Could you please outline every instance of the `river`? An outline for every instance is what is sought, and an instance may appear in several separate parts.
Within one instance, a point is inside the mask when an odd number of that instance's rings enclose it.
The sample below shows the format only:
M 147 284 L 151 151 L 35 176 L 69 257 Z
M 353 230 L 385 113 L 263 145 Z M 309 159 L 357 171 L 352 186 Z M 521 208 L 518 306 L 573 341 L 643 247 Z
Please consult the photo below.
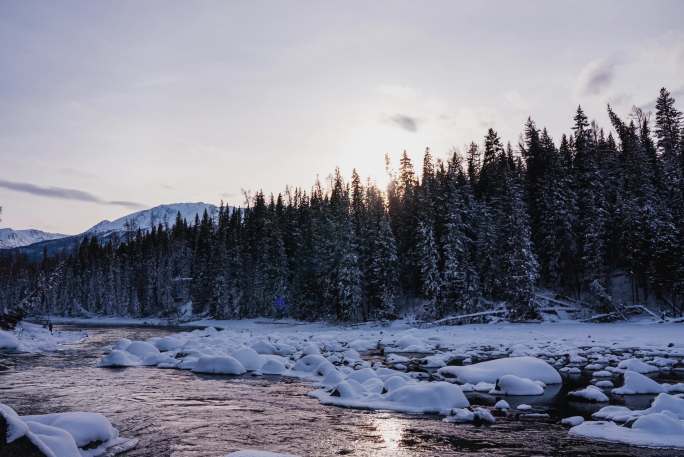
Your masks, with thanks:
M 122 337 L 137 340 L 166 335 L 178 330 L 166 328 L 120 327 L 90 327 L 87 340 L 48 354 L 0 354 L 0 402 L 8 404 L 21 415 L 80 410 L 105 414 L 124 436 L 139 439 L 138 446 L 122 456 L 187 457 L 211 457 L 246 448 L 286 452 L 303 456 L 349 455 L 362 457 L 457 456 L 519 456 L 542 455 L 565 456 L 684 456 L 684 451 L 643 449 L 608 443 L 591 442 L 568 437 L 567 428 L 558 424 L 558 417 L 570 414 L 571 407 L 564 400 L 566 387 L 545 400 L 551 417 L 547 419 L 523 420 L 514 417 L 498 418 L 495 425 L 483 426 L 443 423 L 438 416 L 415 416 L 396 413 L 355 410 L 321 405 L 318 401 L 306 395 L 313 389 L 303 381 L 286 378 L 242 376 L 238 377 L 198 375 L 188 371 L 141 368 L 111 369 L 97 368 L 96 364 L 106 347 Z M 486 396 L 472 395 L 471 402 L 488 403 Z M 580 413 L 591 414 L 591 407 Z

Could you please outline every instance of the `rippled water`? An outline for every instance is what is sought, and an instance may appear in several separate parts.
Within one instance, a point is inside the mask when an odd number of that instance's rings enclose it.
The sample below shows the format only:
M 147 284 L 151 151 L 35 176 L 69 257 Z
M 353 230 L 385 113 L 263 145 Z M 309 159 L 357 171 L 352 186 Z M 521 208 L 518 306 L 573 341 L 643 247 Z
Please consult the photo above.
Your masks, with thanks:
M 186 371 L 143 368 L 103 369 L 95 366 L 105 346 L 120 338 L 141 339 L 169 334 L 173 329 L 122 327 L 89 328 L 90 337 L 86 341 L 49 355 L 0 354 L 0 365 L 6 368 L 0 372 L 0 402 L 8 404 L 23 415 L 75 410 L 95 411 L 105 414 L 121 432 L 122 436 L 139 438 L 139 446 L 124 456 L 200 456 L 204 457 L 221 456 L 238 449 L 257 448 L 309 456 L 353 455 L 366 457 L 375 456 L 518 456 L 541 455 L 566 456 L 684 456 L 684 452 L 642 449 L 607 443 L 597 443 L 568 437 L 567 428 L 557 424 L 557 417 L 580 413 L 588 415 L 598 408 L 593 405 L 571 404 L 564 400 L 568 385 L 547 392 L 544 396 L 508 399 L 512 405 L 524 402 L 548 411 L 552 417 L 548 419 L 499 418 L 494 426 L 479 426 L 444 423 L 437 417 L 354 410 L 321 405 L 306 394 L 313 389 L 302 381 L 275 377 L 232 377 L 199 375 Z M 488 395 L 469 395 L 473 403 L 490 404 L 494 399 Z M 630 401 L 648 404 L 650 397 Z

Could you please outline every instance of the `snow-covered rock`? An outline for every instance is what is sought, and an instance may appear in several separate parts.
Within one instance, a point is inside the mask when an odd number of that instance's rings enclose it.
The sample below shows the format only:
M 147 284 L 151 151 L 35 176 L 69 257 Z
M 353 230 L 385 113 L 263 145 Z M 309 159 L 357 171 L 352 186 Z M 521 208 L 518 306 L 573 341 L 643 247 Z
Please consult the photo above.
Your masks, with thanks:
M 437 371 L 443 376 L 456 378 L 457 381 L 464 383 L 476 383 L 482 381 L 491 383 L 495 383 L 500 378 L 505 375 L 511 374 L 523 378 L 541 381 L 547 384 L 558 384 L 562 382 L 562 378 L 556 369 L 543 360 L 533 357 L 526 356 L 524 357 L 514 357 L 497 359 L 466 366 L 450 366 L 441 368 Z
M 584 422 L 584 418 L 581 416 L 573 416 L 569 417 L 566 417 L 561 420 L 561 424 L 566 425 L 573 427 L 578 425 Z
M 624 374 L 624 382 L 623 386 L 612 390 L 613 394 L 623 395 L 646 394 L 653 394 L 665 392 L 665 388 L 657 382 L 646 376 L 637 372 L 628 370 Z
M 239 375 L 244 374 L 246 371 L 245 367 L 236 359 L 230 356 L 221 356 L 217 357 L 200 357 L 192 368 L 192 371 L 197 373 L 216 374 Z
M 529 379 L 520 377 L 510 374 L 502 376 L 497 382 L 496 388 L 489 393 L 517 396 L 536 395 L 542 395 L 544 392 L 544 388 L 538 383 Z
M 114 350 L 102 357 L 98 364 L 99 367 L 134 367 L 142 365 L 142 361 L 136 356 L 124 350 Z
M 244 347 L 232 353 L 232 357 L 239 361 L 242 365 L 247 371 L 256 371 L 261 369 L 264 363 L 264 360 L 253 348 Z
M 684 422 L 667 412 L 661 413 L 652 413 L 640 417 L 632 424 L 631 428 L 619 425 L 613 422 L 597 421 L 587 421 L 570 429 L 570 435 L 638 446 L 676 448 L 684 448 Z
M 133 447 L 137 441 L 119 438 L 119 433 L 105 416 L 97 413 L 85 412 L 73 412 L 57 413 L 42 415 L 18 416 L 15 411 L 5 405 L 0 404 L 0 415 L 7 425 L 7 437 L 0 437 L 0 448 L 7 446 L 8 455 L 12 455 L 12 443 L 24 437 L 43 454 L 47 457 L 95 457 L 103 454 L 112 446 L 126 444 L 129 449 Z
M 605 395 L 601 389 L 595 386 L 591 385 L 582 389 L 574 391 L 569 392 L 568 396 L 574 399 L 579 399 L 592 402 L 608 402 L 609 400 L 608 396 Z
M 446 409 L 461 408 L 468 406 L 469 402 L 458 386 L 444 382 L 432 382 L 426 383 L 408 384 L 393 390 L 387 394 L 386 400 L 394 404 L 403 411 L 412 412 L 438 412 Z
M 47 426 L 54 427 L 64 430 L 73 437 L 77 447 L 84 447 L 91 443 L 99 441 L 106 442 L 118 437 L 118 432 L 106 417 L 101 414 L 89 412 L 65 412 L 42 415 L 22 416 L 22 419 L 30 425 L 33 423 L 39 423 Z
M 510 406 L 508 402 L 502 399 L 498 401 L 497 401 L 495 405 L 494 404 L 495 409 L 502 410 L 506 410 L 510 409 Z
M 658 372 L 659 368 L 655 366 L 646 363 L 638 359 L 634 358 L 620 361 L 617 367 L 624 370 L 628 370 L 642 374 L 647 373 Z

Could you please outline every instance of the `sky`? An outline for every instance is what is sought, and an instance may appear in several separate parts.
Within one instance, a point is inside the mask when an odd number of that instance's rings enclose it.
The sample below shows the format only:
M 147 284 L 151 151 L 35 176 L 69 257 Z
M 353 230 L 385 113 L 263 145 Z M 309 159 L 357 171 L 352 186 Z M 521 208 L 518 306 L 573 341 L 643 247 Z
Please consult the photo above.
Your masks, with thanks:
M 0 206 L 4 207 L 0 227 L 33 228 L 69 234 L 79 233 L 98 222 L 164 203 L 200 201 L 244 205 L 243 191 L 280 192 L 287 185 L 310 188 L 318 175 L 323 181 L 338 165 L 347 178 L 354 167 L 383 186 L 386 181 L 384 155 L 389 154 L 395 165 L 404 149 L 419 163 L 427 146 L 439 158 L 474 141 L 481 143 L 489 126 L 516 146 L 525 121 L 530 114 L 539 126 L 546 126 L 556 141 L 570 128 L 576 106 L 607 128 L 606 103 L 626 117 L 633 105 L 651 109 L 660 87 L 668 87 L 684 109 L 684 2 L 678 0 L 553 2 L 549 1 L 269 1 L 64 1 L 4 0 L 0 2 Z

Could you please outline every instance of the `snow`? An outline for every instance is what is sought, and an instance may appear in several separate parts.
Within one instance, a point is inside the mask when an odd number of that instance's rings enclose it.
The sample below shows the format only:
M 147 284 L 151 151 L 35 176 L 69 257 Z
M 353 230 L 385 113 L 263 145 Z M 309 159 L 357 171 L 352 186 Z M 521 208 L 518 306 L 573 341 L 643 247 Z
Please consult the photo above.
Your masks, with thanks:
M 138 441 L 120 438 L 118 430 L 114 428 L 107 418 L 101 414 L 89 412 L 70 412 L 41 415 L 20 416 L 8 406 L 0 403 L 0 413 L 8 423 L 8 435 L 5 442 L 9 444 L 18 439 L 25 436 L 48 457 L 73 457 L 98 456 L 103 454 L 111 447 L 124 445 L 128 448 L 132 448 Z M 98 443 L 97 447 L 92 445 Z
M 28 432 L 28 428 L 24 422 L 20 418 L 13 409 L 1 403 L 0 404 L 0 415 L 4 418 L 7 423 L 7 431 L 6 442 L 10 443 L 19 438 L 26 435 Z
M 631 428 L 619 425 L 613 422 L 597 421 L 587 421 L 570 429 L 570 435 L 638 446 L 653 447 L 684 448 L 684 422 L 678 419 L 671 414 L 666 412 L 648 414 L 640 417 L 632 424 Z
M 137 357 L 131 354 L 124 350 L 118 350 L 114 349 L 108 354 L 103 357 L 98 364 L 99 367 L 133 367 L 142 365 L 142 361 Z
M 469 405 L 468 401 L 458 386 L 444 382 L 435 382 L 431 383 L 426 383 L 408 384 L 398 388 L 388 393 L 386 400 L 395 404 L 399 408 L 388 408 L 411 412 L 441 411 L 445 409 L 461 408 Z
M 637 372 L 628 370 L 624 374 L 624 382 L 623 386 L 612 390 L 613 394 L 623 395 L 646 394 L 655 394 L 665 392 L 665 388 L 657 382 L 646 376 Z
M 18 349 L 19 345 L 19 341 L 14 334 L 9 332 L 0 330 L 0 349 L 5 349 L 14 350 Z
M 225 457 L 298 457 L 292 454 L 278 453 L 266 451 L 256 450 L 240 450 L 226 455 Z
M 632 410 L 623 406 L 606 406 L 592 415 L 596 419 L 604 419 L 597 421 L 588 421 L 570 430 L 571 434 L 578 436 L 639 446 L 656 447 L 684 448 L 684 399 L 665 393 L 660 393 L 652 402 L 649 408 L 642 410 Z M 617 424 L 631 422 L 631 427 Z
M 568 393 L 568 396 L 574 399 L 580 399 L 592 402 L 608 402 L 609 400 L 608 396 L 605 395 L 601 389 L 595 386 L 591 385 L 583 389 L 578 390 L 574 391 Z
M 640 360 L 632 358 L 633 359 L 623 360 L 618 364 L 618 368 L 644 374 L 647 373 L 658 372 L 659 368 L 655 366 L 647 364 Z
M 496 420 L 489 410 L 481 407 L 477 407 L 472 410 L 464 408 L 457 408 L 452 410 L 450 415 L 449 415 L 443 419 L 444 422 L 457 423 L 462 423 L 477 422 L 489 424 L 494 424 Z
M 511 374 L 507 374 L 499 378 L 496 385 L 496 388 L 489 393 L 517 396 L 534 395 L 542 395 L 544 392 L 544 388 L 538 383 L 526 378 L 522 378 Z
M 126 231 L 127 224 L 135 230 L 140 229 L 144 231 L 150 230 L 153 225 L 167 225 L 171 228 L 174 224 L 178 212 L 188 223 L 192 224 L 197 216 L 201 219 L 206 209 L 210 217 L 215 218 L 218 213 L 218 208 L 214 205 L 201 202 L 196 203 L 177 203 L 160 205 L 153 208 L 132 213 L 112 221 L 104 220 L 87 230 L 84 234 L 101 236 L 117 232 L 122 232 Z
M 106 417 L 98 413 L 86 412 L 66 412 L 52 414 L 29 416 L 23 416 L 22 419 L 28 423 L 36 423 L 64 430 L 70 434 L 78 447 L 83 447 L 95 441 L 107 442 L 118 437 L 118 431 L 114 428 Z
M 468 407 L 469 403 L 459 386 L 445 382 L 408 382 L 401 386 L 395 387 L 384 394 L 377 391 L 370 391 L 369 387 L 378 384 L 374 379 L 370 379 L 363 384 L 353 379 L 348 379 L 336 385 L 331 391 L 319 390 L 311 393 L 310 395 L 320 400 L 323 404 L 327 404 L 365 409 L 377 409 L 390 410 L 408 413 L 429 413 L 448 414 L 452 409 Z
M 523 357 L 514 357 L 492 360 L 471 365 L 465 366 L 452 366 L 439 369 L 439 373 L 446 377 L 454 377 L 458 382 L 469 383 L 476 383 L 481 381 L 495 383 L 501 377 L 509 374 L 524 378 L 541 381 L 547 384 L 558 384 L 562 382 L 561 376 L 553 367 L 543 360 L 534 357 L 527 356 Z
M 506 410 L 510 409 L 510 406 L 508 402 L 502 399 L 503 400 L 496 401 L 498 402 L 494 405 L 495 409 L 502 410 Z
M 254 320 L 226 321 L 198 321 L 187 325 L 209 326 L 143 342 L 119 341 L 102 358 L 100 365 L 143 366 L 192 370 L 197 373 L 239 375 L 248 372 L 256 376 L 273 375 L 300 378 L 313 384 L 309 395 L 325 404 L 364 409 L 380 409 L 411 413 L 438 413 L 459 421 L 454 410 L 470 407 L 464 392 L 478 392 L 507 395 L 542 395 L 548 385 L 561 383 L 562 379 L 557 369 L 563 367 L 570 358 L 586 367 L 603 368 L 609 376 L 625 374 L 628 385 L 632 376 L 629 371 L 618 367 L 621 361 L 634 360 L 671 367 L 671 363 L 658 360 L 680 360 L 684 354 L 680 325 L 659 324 L 655 333 L 653 324 L 505 324 L 471 325 L 444 327 L 415 328 L 411 322 L 395 321 L 388 325 L 369 323 L 348 326 L 262 318 Z M 592 386 L 575 391 L 577 398 L 604 402 L 607 396 L 597 387 Z M 407 367 L 416 366 L 442 367 L 432 374 L 418 371 L 405 372 Z M 441 366 L 453 360 L 470 361 L 494 358 L 488 361 L 460 366 Z M 611 413 L 619 417 L 635 417 L 634 412 L 626 408 Z M 385 350 L 374 354 L 369 361 L 363 351 Z M 522 411 L 530 406 L 517 406 Z
M 44 232 L 40 230 L 34 229 L 15 230 L 11 228 L 0 228 L 0 249 L 10 249 L 29 245 L 43 241 L 59 239 L 68 236 L 61 234 Z
M 218 374 L 237 375 L 245 374 L 246 370 L 245 367 L 236 359 L 230 356 L 223 356 L 219 357 L 200 357 L 192 368 L 192 371 L 198 373 Z
M 576 426 L 584 422 L 584 418 L 581 416 L 570 416 L 572 417 L 568 417 L 561 420 L 561 424 L 566 425 L 568 425 L 572 427 Z
M 35 353 L 42 352 L 50 352 L 55 351 L 64 345 L 81 341 L 87 337 L 87 333 L 82 331 L 55 331 L 52 333 L 46 328 L 40 325 L 34 324 L 23 321 L 19 323 L 14 331 L 0 331 L 0 350 L 4 349 Z

